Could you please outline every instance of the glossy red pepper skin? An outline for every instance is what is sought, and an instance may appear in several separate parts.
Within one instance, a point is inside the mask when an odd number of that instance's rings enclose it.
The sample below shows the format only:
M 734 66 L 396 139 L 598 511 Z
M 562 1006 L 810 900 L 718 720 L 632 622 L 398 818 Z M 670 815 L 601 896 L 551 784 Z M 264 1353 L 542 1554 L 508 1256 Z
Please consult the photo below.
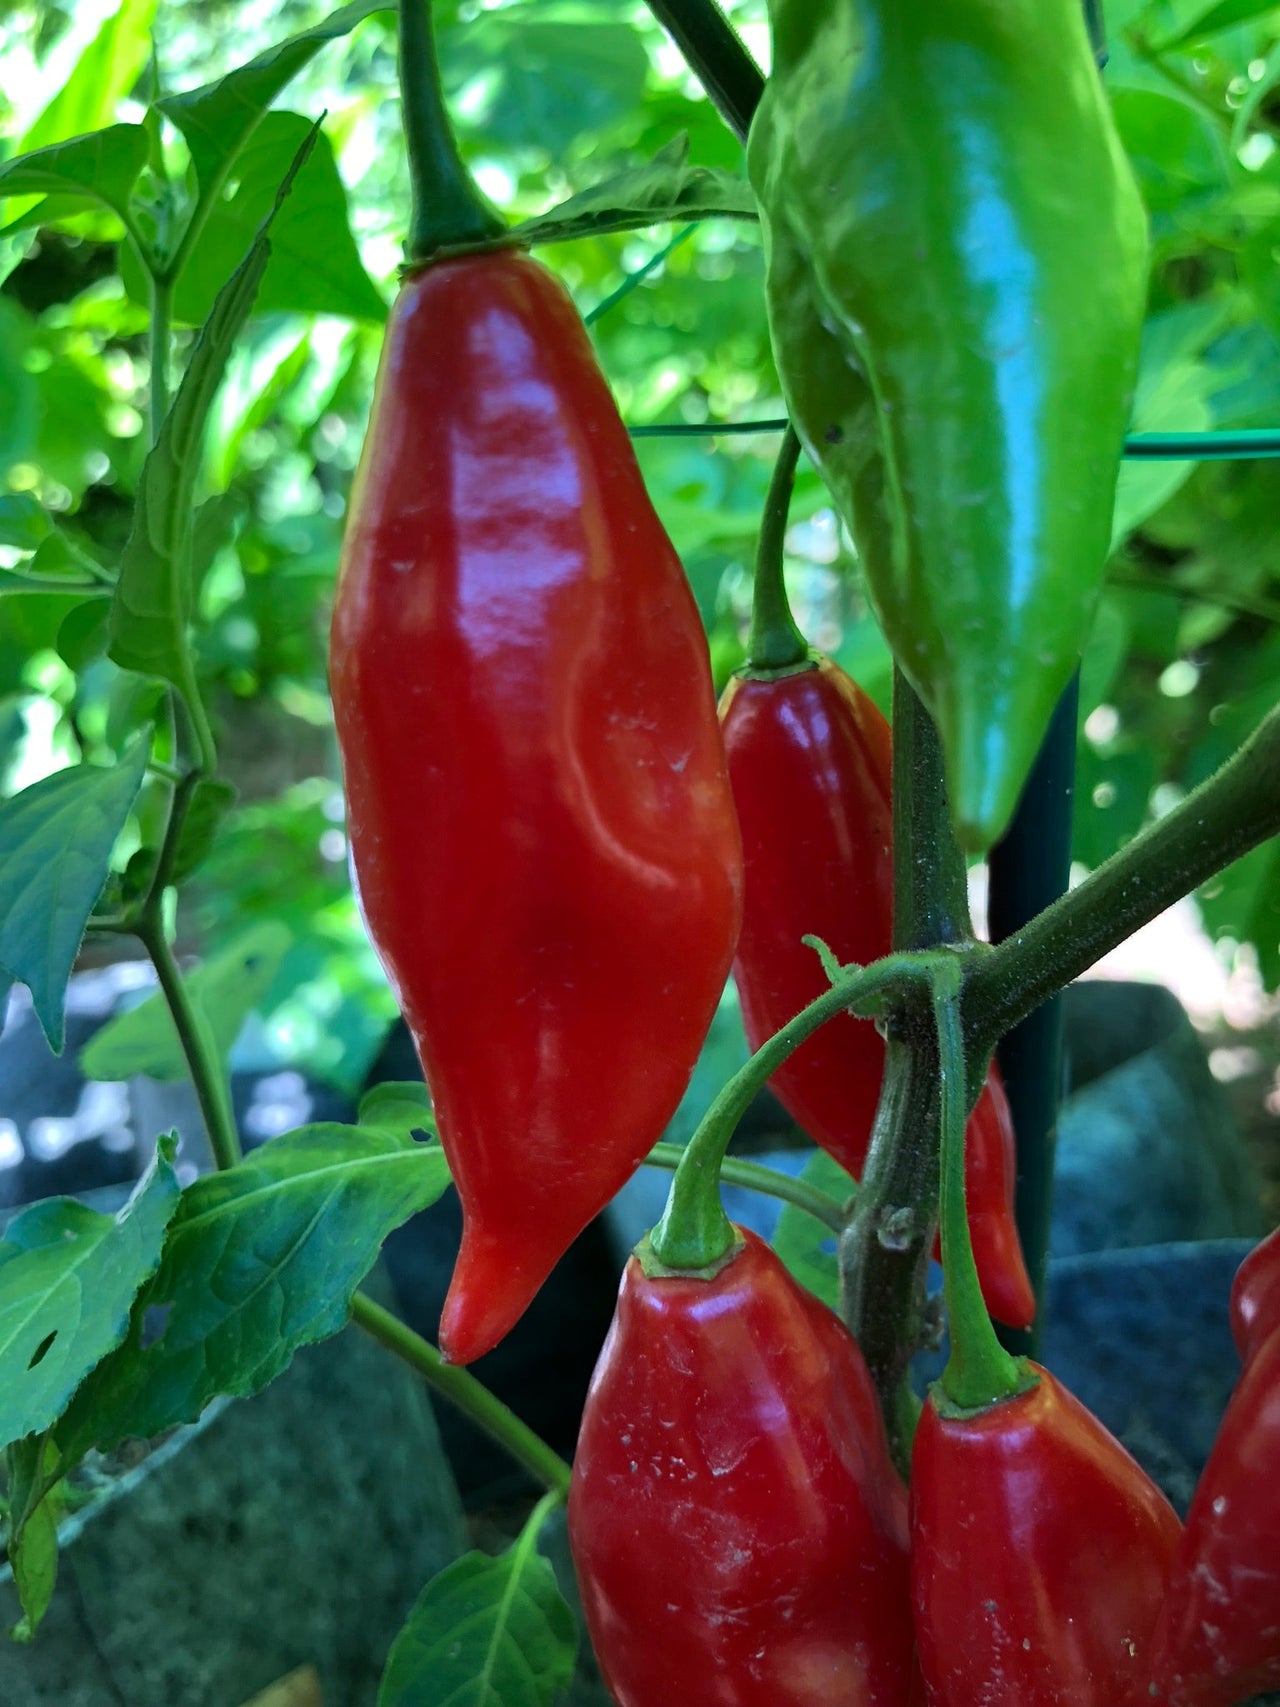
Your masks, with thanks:
M 1280 1689 L 1280 1324 L 1255 1347 L 1230 1402 L 1192 1500 L 1154 1644 L 1155 1699 L 1177 1707 L 1232 1707 L 1260 1692 Z
M 932 1395 L 916 1431 L 911 1470 L 912 1584 L 916 1637 L 929 1707 L 1132 1707 L 1146 1700 L 1148 1648 L 1181 1530 L 1178 1518 L 1158 1489 L 1098 1420 L 1047 1372 L 1033 1365 L 1040 1377 L 1037 1387 L 963 1418 L 942 1416 Z
M 1250 1252 L 1236 1273 L 1231 1290 L 1230 1313 L 1232 1332 L 1242 1360 L 1246 1365 L 1275 1330 L 1280 1329 L 1280 1227 Z
M 578 1443 L 569 1502 L 570 1539 L 592 1640 L 607 1685 L 621 1707 L 905 1707 L 912 1698 L 912 1638 L 908 1588 L 906 1493 L 891 1462 L 875 1391 L 856 1343 L 835 1316 L 792 1279 L 773 1252 L 749 1231 L 742 1249 L 715 1277 L 649 1278 L 635 1256 L 624 1272 L 615 1318 L 593 1378 Z
M 682 568 L 646 494 L 630 443 L 576 310 L 555 275 L 520 251 L 502 251 L 441 263 L 407 279 L 392 313 L 345 537 L 331 639 L 331 684 L 346 781 L 352 866 L 363 916 L 417 1045 L 464 1212 L 464 1235 L 440 1330 L 445 1356 L 465 1364 L 486 1351 L 512 1326 L 572 1239 L 626 1181 L 661 1132 L 685 1088 L 729 968 L 740 919 L 741 857 L 702 625 Z
M 890 726 L 878 708 L 836 664 L 824 658 L 813 667 L 770 678 L 737 677 L 725 689 L 720 708 L 732 785 L 743 833 L 746 880 L 743 924 L 734 969 L 748 1042 L 755 1049 L 829 987 L 817 954 L 800 940 L 807 933 L 822 938 L 841 962 L 865 964 L 891 952 L 893 896 Z M 855 1178 L 863 1169 L 883 1073 L 885 1044 L 872 1024 L 845 1014 L 830 1021 L 790 1057 L 770 1080 L 771 1086 L 797 1123 Z M 1009 1106 L 994 1066 L 966 1129 L 966 1180 L 972 1241 L 985 1300 L 995 1318 L 1013 1327 L 1028 1327 L 1036 1306 L 1014 1221 L 1015 1148 Z

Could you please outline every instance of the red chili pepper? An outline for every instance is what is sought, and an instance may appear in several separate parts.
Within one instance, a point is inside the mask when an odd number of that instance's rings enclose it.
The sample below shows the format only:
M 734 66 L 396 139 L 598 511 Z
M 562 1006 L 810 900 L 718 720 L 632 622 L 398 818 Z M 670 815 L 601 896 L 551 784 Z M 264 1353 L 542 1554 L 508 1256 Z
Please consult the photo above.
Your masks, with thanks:
M 912 1585 L 917 1643 L 930 1707 L 1137 1707 L 1145 1701 L 1150 1642 L 1178 1540 L 1179 1519 L 1154 1484 L 1090 1412 L 1046 1371 L 1033 1366 L 1039 1385 L 965 1416 L 941 1414 L 935 1394 L 923 1412 L 914 1443 L 911 1474 Z
M 508 250 L 439 263 L 408 279 L 393 310 L 346 533 L 331 643 L 331 686 L 347 784 L 349 836 L 360 905 L 421 1056 L 464 1212 L 464 1236 L 440 1331 L 446 1357 L 467 1363 L 494 1345 L 519 1317 L 565 1247 L 641 1163 L 683 1094 L 727 973 L 740 921 L 741 857 L 701 622 L 679 561 L 647 497 L 629 441 L 576 310 L 556 277 L 525 254 Z
M 867 695 L 830 659 L 785 674 L 734 678 L 721 699 L 721 713 L 731 781 L 742 828 L 746 869 L 743 927 L 734 968 L 748 1041 L 753 1051 L 828 987 L 819 958 L 801 939 L 807 933 L 822 938 L 842 962 L 866 964 L 890 953 L 893 903 L 890 725 Z M 794 1119 L 854 1177 L 862 1174 L 883 1073 L 884 1043 L 872 1024 L 842 1014 L 813 1036 L 771 1077 L 771 1086 Z M 1014 1222 L 1015 1140 L 1007 1101 L 994 1064 L 967 1126 L 966 1163 L 972 1237 L 985 1300 L 996 1318 L 1015 1328 L 1030 1326 L 1036 1303 Z
M 1280 1689 L 1280 1324 L 1262 1342 L 1252 1341 L 1247 1364 L 1230 1402 L 1192 1500 L 1155 1639 L 1152 1669 L 1157 1699 L 1178 1707 L 1231 1707 L 1262 1691 Z
M 1250 1252 L 1236 1273 L 1231 1292 L 1230 1309 L 1232 1330 L 1242 1361 L 1247 1365 L 1262 1345 L 1280 1325 L 1280 1227 Z
M 591 1635 L 607 1686 L 623 1707 L 907 1707 L 913 1670 L 907 1558 L 906 1493 L 892 1465 L 873 1385 L 855 1342 L 834 1315 L 796 1283 L 767 1246 L 747 1232 L 743 1243 L 714 1276 L 644 1272 L 643 1251 L 626 1265 L 614 1320 L 591 1385 L 577 1448 L 569 1504 L 570 1539 Z

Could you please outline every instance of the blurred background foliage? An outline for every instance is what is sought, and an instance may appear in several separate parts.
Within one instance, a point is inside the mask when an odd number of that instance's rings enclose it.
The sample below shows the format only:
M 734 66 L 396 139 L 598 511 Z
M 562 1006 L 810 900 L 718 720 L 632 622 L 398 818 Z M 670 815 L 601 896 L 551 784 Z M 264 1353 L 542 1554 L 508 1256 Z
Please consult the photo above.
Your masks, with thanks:
M 183 913 L 181 947 L 202 951 L 272 918 L 290 933 L 253 1047 L 349 1089 L 361 1080 L 394 1010 L 351 903 L 325 673 L 325 636 L 345 506 L 363 430 L 408 202 L 395 76 L 393 16 L 381 11 L 321 48 L 254 133 L 180 281 L 174 305 L 178 359 L 266 209 L 309 121 L 325 111 L 324 136 L 280 216 L 255 316 L 216 405 L 206 445 L 197 527 L 199 663 L 226 771 L 240 795 Z M 61 765 L 115 756 L 157 695 L 104 658 L 103 598 L 4 585 L 6 567 L 84 577 L 83 562 L 115 568 L 144 452 L 148 380 L 145 289 L 115 216 L 13 195 L 0 202 L 0 793 L 15 791 Z M 1242 0 L 1108 0 L 1109 88 L 1152 215 L 1155 243 L 1150 312 L 1134 425 L 1140 432 L 1280 426 L 1280 9 Z M 1075 858 L 1096 865 L 1203 776 L 1243 739 L 1280 692 L 1280 461 L 1126 464 L 1105 591 L 1084 668 Z M 514 219 L 534 214 L 687 131 L 693 162 L 741 171 L 741 151 L 639 0 L 436 0 L 440 55 L 465 154 L 486 190 Z M 630 277 L 649 270 L 592 322 L 592 336 L 627 421 L 642 426 L 745 422 L 781 414 L 764 322 L 759 235 L 751 224 L 707 221 L 542 249 L 588 316 Z M 0 159 L 146 113 L 146 101 L 201 86 L 326 15 L 320 0 L 128 0 L 0 1 Z M 682 555 L 706 622 L 718 684 L 742 656 L 755 530 L 777 436 L 643 438 L 637 449 L 654 500 Z M 814 475 L 802 470 L 789 537 L 788 576 L 805 631 L 887 704 L 890 662 L 862 594 L 857 565 Z M 1199 898 L 1222 955 L 1255 961 L 1268 989 L 1280 984 L 1280 849 L 1274 843 L 1236 865 Z M 152 119 L 152 171 L 180 182 L 190 163 L 179 132 Z M 768 63 L 763 0 L 728 8 L 761 63 Z

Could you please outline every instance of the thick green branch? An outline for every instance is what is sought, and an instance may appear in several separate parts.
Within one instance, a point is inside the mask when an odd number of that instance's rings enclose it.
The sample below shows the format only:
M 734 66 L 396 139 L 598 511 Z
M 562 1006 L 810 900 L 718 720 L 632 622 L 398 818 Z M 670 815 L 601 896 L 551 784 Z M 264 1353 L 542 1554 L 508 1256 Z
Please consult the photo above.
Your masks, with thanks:
M 217 1166 L 222 1169 L 236 1165 L 242 1155 L 231 1106 L 229 1089 L 216 1046 L 203 1013 L 192 999 L 167 940 L 156 907 L 149 910 L 135 929 L 152 962 L 180 1041 L 200 1106 Z
M 973 962 L 965 983 L 964 1012 L 970 1060 L 984 1058 L 1000 1037 L 1135 931 L 1239 857 L 1280 831 L 1280 708 L 1276 708 L 1232 758 L 1173 809 L 1022 930 Z

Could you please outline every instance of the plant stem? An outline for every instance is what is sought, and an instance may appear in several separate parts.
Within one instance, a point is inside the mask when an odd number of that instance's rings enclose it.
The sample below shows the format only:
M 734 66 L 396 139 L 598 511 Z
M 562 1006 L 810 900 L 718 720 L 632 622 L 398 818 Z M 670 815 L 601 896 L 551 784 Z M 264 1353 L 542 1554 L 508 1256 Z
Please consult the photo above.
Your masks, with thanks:
M 965 1056 L 958 999 L 959 967 L 948 990 L 940 979 L 934 991 L 940 1073 L 942 1142 L 941 1224 L 944 1285 L 950 1334 L 950 1356 L 940 1381 L 949 1402 L 966 1410 L 984 1407 L 1019 1390 L 1020 1367 L 999 1343 L 984 1303 L 969 1235 L 965 1187 L 965 1127 L 967 1110 Z
M 965 863 L 952 833 L 940 743 L 933 721 L 902 672 L 895 667 L 893 697 L 894 948 L 904 950 L 968 941 L 972 938 Z
M 464 1368 L 444 1363 L 438 1350 L 362 1292 L 356 1292 L 352 1300 L 351 1319 L 423 1376 L 426 1381 L 506 1449 L 545 1487 L 562 1495 L 568 1491 L 571 1468 L 519 1418 Z
M 461 159 L 444 99 L 433 35 L 430 0 L 401 0 L 399 7 L 399 72 L 402 100 L 402 117 L 408 154 L 412 195 L 411 223 L 405 253 L 409 265 L 427 262 L 441 247 L 479 243 L 503 233 L 504 222 L 482 196 Z
M 722 1088 L 699 1124 L 678 1165 L 663 1216 L 650 1235 L 650 1246 L 661 1265 L 672 1269 L 695 1270 L 713 1267 L 733 1248 L 735 1236 L 719 1198 L 719 1174 L 731 1135 L 757 1092 L 776 1069 L 827 1020 L 888 992 L 900 993 L 904 986 L 931 977 L 931 956 L 885 958 L 867 969 L 855 968 L 805 1008 L 752 1056 Z
M 169 278 L 151 274 L 151 290 L 149 336 L 150 364 L 149 407 L 151 444 L 156 443 L 168 412 L 170 400 L 169 382 L 172 294 L 173 287 Z
M 835 1232 L 839 1232 L 844 1224 L 844 1209 L 833 1197 L 804 1181 L 767 1167 L 730 1156 L 721 1163 L 720 1180 L 770 1196 L 802 1210 Z M 684 1156 L 685 1148 L 676 1144 L 660 1143 L 652 1148 L 645 1160 L 647 1165 L 675 1172 Z
M 764 86 L 764 77 L 730 23 L 713 0 L 649 0 L 650 11 L 670 34 L 730 129 L 744 141 Z
M 216 1045 L 202 1012 L 192 998 L 163 931 L 157 899 L 137 924 L 137 935 L 150 956 L 173 1019 L 200 1105 L 216 1166 L 221 1170 L 236 1165 L 242 1155 L 231 1106 L 229 1090 Z
M 793 618 L 785 588 L 784 565 L 784 542 L 800 447 L 794 428 L 788 426 L 778 453 L 765 504 L 758 541 L 753 586 L 751 621 L 743 673 L 748 676 L 775 675 L 809 667 L 811 662 L 806 640 Z
M 839 1246 L 843 1316 L 862 1349 L 877 1388 L 897 1463 L 906 1469 L 918 1406 L 909 1385 L 909 1361 L 926 1339 L 927 1276 L 938 1212 L 940 1125 L 936 1028 L 930 1014 L 898 1015 L 898 1029 L 887 1036 L 884 1078 L 857 1202 Z M 964 862 L 951 830 L 940 745 L 933 722 L 901 672 L 895 670 L 893 712 L 894 946 L 907 951 L 969 941 L 971 933 Z
M 1280 830 L 1280 710 L 1273 709 L 1250 738 L 1216 773 L 1061 899 L 1004 942 L 977 959 L 967 974 L 963 1002 L 970 1061 L 984 1059 L 996 1042 L 1055 993 L 1166 908 Z

